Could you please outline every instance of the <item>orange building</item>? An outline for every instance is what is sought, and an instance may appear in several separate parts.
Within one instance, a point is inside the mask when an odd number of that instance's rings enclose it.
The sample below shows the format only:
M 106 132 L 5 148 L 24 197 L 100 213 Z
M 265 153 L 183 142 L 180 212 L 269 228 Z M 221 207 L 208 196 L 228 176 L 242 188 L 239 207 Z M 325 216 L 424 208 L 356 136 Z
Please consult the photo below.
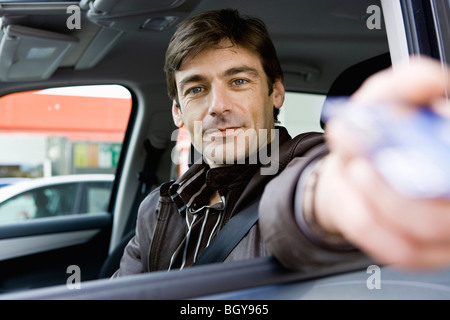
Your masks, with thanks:
M 117 96 L 117 86 L 110 88 L 108 94 L 103 94 L 100 89 L 105 86 L 90 86 L 84 87 L 89 93 L 68 93 L 66 88 L 24 92 L 11 94 L 0 98 L 0 156 L 0 167 L 28 167 L 33 166 L 42 167 L 42 175 L 48 175 L 89 172 L 110 172 L 114 170 L 118 160 L 130 114 L 132 101 L 130 95 Z M 11 176 L 11 172 L 4 173 Z
M 122 141 L 124 136 L 131 109 L 131 98 L 119 98 L 47 94 L 40 91 L 30 91 L 28 92 L 11 94 L 0 98 L 0 133 L 37 133 L 64 136 L 70 139 L 113 141 Z

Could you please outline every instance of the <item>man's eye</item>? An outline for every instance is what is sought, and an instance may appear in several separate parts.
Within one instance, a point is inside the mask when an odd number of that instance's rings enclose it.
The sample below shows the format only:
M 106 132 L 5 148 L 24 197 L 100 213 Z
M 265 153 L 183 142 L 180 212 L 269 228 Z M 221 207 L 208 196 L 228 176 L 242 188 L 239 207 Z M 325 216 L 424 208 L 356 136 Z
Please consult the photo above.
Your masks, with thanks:
M 195 87 L 190 89 L 186 92 L 189 94 L 197 94 L 201 92 L 202 92 L 202 88 L 200 87 Z
M 236 85 L 242 85 L 246 83 L 248 81 L 244 79 L 235 79 L 234 81 L 233 79 L 233 84 Z

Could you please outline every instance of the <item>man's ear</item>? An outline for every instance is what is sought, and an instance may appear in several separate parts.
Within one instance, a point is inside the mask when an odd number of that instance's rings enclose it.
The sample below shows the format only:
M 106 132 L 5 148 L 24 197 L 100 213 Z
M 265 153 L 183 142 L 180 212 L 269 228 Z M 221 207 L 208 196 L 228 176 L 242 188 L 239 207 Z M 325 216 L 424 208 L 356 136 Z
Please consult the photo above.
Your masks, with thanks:
M 273 85 L 273 93 L 272 91 L 273 99 L 273 104 L 275 108 L 280 109 L 284 102 L 285 94 L 285 89 L 283 84 L 282 81 L 278 80 L 276 80 Z
M 179 128 L 183 126 L 184 122 L 182 118 L 181 111 L 177 104 L 176 100 L 174 98 L 172 106 L 172 113 L 174 124 Z

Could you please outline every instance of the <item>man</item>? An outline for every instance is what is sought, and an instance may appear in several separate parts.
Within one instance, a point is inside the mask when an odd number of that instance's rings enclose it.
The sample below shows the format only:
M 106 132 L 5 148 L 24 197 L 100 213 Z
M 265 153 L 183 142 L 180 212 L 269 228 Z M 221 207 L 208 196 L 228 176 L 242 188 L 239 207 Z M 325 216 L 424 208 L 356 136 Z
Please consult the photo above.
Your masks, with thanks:
M 177 181 L 164 184 L 145 199 L 139 210 L 136 235 L 126 247 L 117 276 L 159 270 L 181 269 L 194 264 L 218 233 L 232 217 L 264 192 L 259 209 L 261 218 L 225 259 L 227 261 L 274 255 L 287 267 L 299 269 L 367 258 L 355 245 L 383 263 L 397 263 L 412 267 L 421 265 L 423 261 L 412 255 L 414 247 L 408 248 L 403 234 L 409 231 L 418 233 L 419 240 L 432 242 L 442 240 L 440 257 L 423 264 L 429 267 L 449 262 L 448 235 L 423 234 L 412 225 L 398 226 L 398 230 L 390 230 L 390 223 L 395 227 L 403 222 L 389 217 L 387 211 L 410 205 L 410 201 L 396 194 L 380 180 L 358 150 L 351 150 L 345 142 L 348 135 L 338 125 L 331 123 L 329 138 L 331 149 L 329 154 L 322 135 L 317 133 L 306 133 L 292 139 L 284 128 L 275 126 L 278 112 L 284 101 L 283 74 L 273 45 L 264 24 L 258 19 L 241 17 L 234 10 L 220 10 L 200 14 L 182 23 L 172 38 L 167 51 L 165 69 L 174 122 L 178 127 L 186 126 L 195 147 L 203 156 Z M 372 194 L 360 177 L 366 177 L 392 199 L 389 207 L 381 208 L 375 203 L 376 195 Z M 376 85 L 368 86 L 355 95 L 354 100 L 375 100 L 379 91 Z M 424 208 L 437 206 L 436 210 L 448 209 L 448 203 L 421 203 Z M 384 241 L 397 241 L 398 247 L 384 248 Z M 419 247 L 425 258 L 431 258 L 424 247 Z M 377 224 L 379 215 L 386 219 L 383 225 Z M 360 228 L 372 236 L 366 240 Z M 371 222 L 377 229 L 368 233 Z M 429 229 L 435 225 L 430 219 Z M 388 249 L 400 251 L 386 253 Z M 387 237 L 380 240 L 379 234 Z M 421 221 L 429 219 L 421 216 Z

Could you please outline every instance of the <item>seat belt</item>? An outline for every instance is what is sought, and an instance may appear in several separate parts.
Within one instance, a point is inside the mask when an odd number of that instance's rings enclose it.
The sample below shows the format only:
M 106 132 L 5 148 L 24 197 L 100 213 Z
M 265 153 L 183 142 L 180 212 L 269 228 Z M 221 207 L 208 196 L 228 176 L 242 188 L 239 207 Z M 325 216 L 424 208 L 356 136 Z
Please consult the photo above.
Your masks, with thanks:
M 123 235 L 125 235 L 129 232 L 135 228 L 138 209 L 142 201 L 151 190 L 151 187 L 158 184 L 158 179 L 156 173 L 158 165 L 160 161 L 161 157 L 165 150 L 154 147 L 147 138 L 144 142 L 144 146 L 146 153 L 146 158 L 142 169 L 137 176 L 139 183 L 136 192 L 133 204 L 128 218 L 126 227 L 123 232 Z
M 202 252 L 198 259 L 194 262 L 194 266 L 199 265 L 218 262 L 223 262 L 230 253 L 249 231 L 258 219 L 258 208 L 260 197 L 258 197 L 242 210 L 234 215 L 211 242 L 209 246 Z

